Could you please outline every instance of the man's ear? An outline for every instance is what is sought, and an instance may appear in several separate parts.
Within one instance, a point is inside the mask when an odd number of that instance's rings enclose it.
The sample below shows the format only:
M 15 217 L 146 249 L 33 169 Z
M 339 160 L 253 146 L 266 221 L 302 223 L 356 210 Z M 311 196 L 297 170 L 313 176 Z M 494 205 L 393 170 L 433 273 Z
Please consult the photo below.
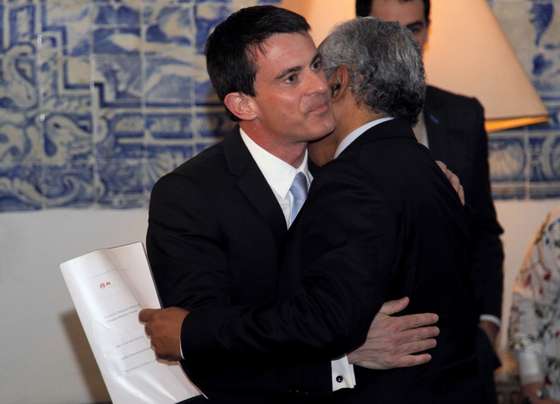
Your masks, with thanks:
M 331 96 L 333 101 L 337 101 L 339 99 L 343 97 L 348 90 L 349 78 L 349 73 L 347 67 L 343 65 L 344 66 L 339 66 L 331 77 L 329 81 L 329 86 L 331 90 Z
M 229 111 L 238 118 L 243 121 L 249 121 L 255 119 L 257 115 L 256 106 L 252 97 L 240 92 L 233 92 L 226 95 L 224 99 L 224 104 Z

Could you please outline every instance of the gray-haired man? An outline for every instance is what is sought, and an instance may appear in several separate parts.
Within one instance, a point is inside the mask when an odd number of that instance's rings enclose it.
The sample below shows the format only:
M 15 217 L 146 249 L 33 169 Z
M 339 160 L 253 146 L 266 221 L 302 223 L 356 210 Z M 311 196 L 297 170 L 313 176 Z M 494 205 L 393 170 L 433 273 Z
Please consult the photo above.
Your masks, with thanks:
M 337 125 L 332 137 L 311 146 L 312 154 L 329 157 L 334 151 L 334 161 L 326 166 L 317 180 L 298 227 L 300 240 L 304 240 L 305 249 L 296 250 L 294 255 L 304 257 L 296 261 L 301 267 L 320 266 L 325 271 L 339 271 L 352 274 L 375 301 L 371 308 L 375 310 L 383 299 L 404 295 L 411 297 L 410 312 L 432 311 L 440 315 L 438 346 L 431 351 L 432 361 L 419 367 L 382 372 L 356 368 L 356 389 L 335 394 L 340 403 L 475 403 L 480 397 L 475 346 L 477 316 L 473 311 L 474 295 L 470 284 L 466 254 L 468 231 L 462 205 L 426 148 L 417 142 L 411 129 L 421 110 L 425 91 L 424 74 L 420 52 L 409 32 L 395 23 L 385 23 L 369 17 L 348 22 L 336 28 L 319 48 L 332 92 L 333 109 Z M 367 272 L 358 271 L 365 263 L 369 263 Z M 360 291 L 353 290 L 352 295 L 360 296 Z M 358 325 L 352 332 L 359 332 Z M 337 251 L 338 259 L 332 256 Z

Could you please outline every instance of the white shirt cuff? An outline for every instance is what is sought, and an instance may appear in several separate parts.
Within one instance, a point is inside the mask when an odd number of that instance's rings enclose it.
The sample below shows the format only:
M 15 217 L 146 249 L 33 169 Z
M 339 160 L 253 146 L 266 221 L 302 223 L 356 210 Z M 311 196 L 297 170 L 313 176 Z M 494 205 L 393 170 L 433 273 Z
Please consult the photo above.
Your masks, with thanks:
M 354 388 L 356 384 L 354 369 L 353 365 L 349 363 L 347 356 L 345 356 L 339 359 L 331 361 L 332 381 L 332 386 L 333 392 L 345 388 Z
M 493 315 L 486 314 L 482 314 L 480 317 L 480 321 L 488 321 L 493 323 L 498 326 L 499 329 L 501 326 L 501 320 L 497 317 Z

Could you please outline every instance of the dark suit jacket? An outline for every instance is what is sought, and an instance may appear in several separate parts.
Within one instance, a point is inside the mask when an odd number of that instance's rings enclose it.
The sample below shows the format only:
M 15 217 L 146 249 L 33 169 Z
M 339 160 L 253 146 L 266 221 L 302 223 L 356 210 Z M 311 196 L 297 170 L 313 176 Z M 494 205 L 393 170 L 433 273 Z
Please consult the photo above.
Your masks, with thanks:
M 484 116 L 482 107 L 476 99 L 457 95 L 428 85 L 425 102 L 424 114 L 430 151 L 435 159 L 445 162 L 451 170 L 459 176 L 464 187 L 467 207 L 470 213 L 471 235 L 469 246 L 469 260 L 471 268 L 471 277 L 474 285 L 475 301 L 473 308 L 477 314 L 489 314 L 500 318 L 503 288 L 503 274 L 502 267 L 504 256 L 500 235 L 503 231 L 497 220 L 490 188 L 488 158 L 488 140 L 484 125 Z M 480 377 L 484 384 L 485 398 L 481 403 L 489 404 L 496 403 L 496 397 L 493 370 L 499 366 L 500 362 L 486 335 L 478 329 L 477 349 L 480 366 Z
M 283 251 L 287 226 L 282 212 L 274 195 L 236 131 L 226 137 L 222 143 L 208 149 L 159 180 L 152 191 L 149 214 L 149 225 L 147 237 L 147 250 L 155 281 L 163 306 L 177 306 L 197 311 L 203 308 L 257 306 L 275 300 L 279 273 L 279 258 Z M 194 382 L 214 401 L 233 403 L 263 403 L 262 397 L 279 397 L 293 390 L 331 391 L 330 362 L 326 359 L 309 370 L 310 378 L 303 380 L 299 373 L 300 365 L 267 363 L 256 361 L 245 363 L 242 357 L 235 361 L 215 355 L 199 355 L 191 349 L 190 339 L 198 337 L 193 332 L 186 335 L 182 345 L 186 360 L 181 364 Z
M 425 148 L 417 143 L 409 126 L 397 119 L 381 124 L 365 133 L 335 160 L 323 169 L 312 185 L 308 199 L 292 228 L 286 261 L 283 266 L 279 289 L 280 303 L 244 310 L 201 310 L 193 312 L 183 324 L 184 343 L 192 345 L 189 349 L 203 355 L 218 351 L 221 357 L 252 356 L 274 362 L 299 359 L 318 360 L 326 354 L 333 358 L 352 350 L 363 342 L 372 319 L 384 300 L 405 296 L 412 298 L 409 312 L 434 312 L 440 314 L 438 347 L 431 351 L 433 358 L 430 364 L 414 368 L 377 372 L 357 369 L 357 388 L 334 396 L 344 402 L 369 402 L 382 395 L 387 402 L 408 403 L 411 395 L 431 403 L 475 402 L 477 397 L 474 343 L 478 319 L 472 308 L 474 299 L 467 260 L 468 229 L 464 211 L 456 194 Z M 440 386 L 451 391 L 451 396 L 445 395 Z
M 504 258 L 502 244 L 499 237 L 503 231 L 497 220 L 490 189 L 488 155 L 488 139 L 484 126 L 484 116 L 482 107 L 476 99 L 457 95 L 428 85 L 424 109 L 424 115 L 430 151 L 435 159 L 443 161 L 460 179 L 465 191 L 466 202 L 471 212 L 471 227 L 472 233 L 469 258 L 472 266 L 472 276 L 475 287 L 475 309 L 478 314 L 489 314 L 500 318 L 503 286 L 503 277 L 502 266 Z
M 434 164 L 429 152 L 415 142 L 410 131 L 400 121 L 391 121 L 374 128 L 354 142 L 329 168 L 331 173 L 346 172 L 348 176 L 360 176 L 362 187 L 368 186 L 372 194 L 379 193 L 384 199 L 385 216 L 391 218 L 393 233 L 388 232 L 380 256 L 386 262 L 380 268 L 389 268 L 388 279 L 379 292 L 387 299 L 408 295 L 412 300 L 408 312 L 434 312 L 440 315 L 439 325 L 441 332 L 437 340 L 438 346 L 430 351 L 433 360 L 426 365 L 412 368 L 378 371 L 356 368 L 357 386 L 354 391 L 340 392 L 338 403 L 363 403 L 375 399 L 381 403 L 476 403 L 481 394 L 477 379 L 477 364 L 475 349 L 477 314 L 472 311 L 474 296 L 467 257 L 468 223 L 456 196 Z M 358 203 L 348 205 L 345 211 L 354 212 L 367 202 Z M 328 171 L 321 174 L 321 179 L 328 175 Z M 345 181 L 342 176 L 340 185 Z

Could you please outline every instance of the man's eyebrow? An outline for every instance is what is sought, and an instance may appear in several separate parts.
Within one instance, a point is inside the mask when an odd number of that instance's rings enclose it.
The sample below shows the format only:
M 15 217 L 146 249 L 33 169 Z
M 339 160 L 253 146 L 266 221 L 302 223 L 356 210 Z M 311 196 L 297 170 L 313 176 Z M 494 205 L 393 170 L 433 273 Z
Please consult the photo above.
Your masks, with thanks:
M 290 74 L 299 72 L 303 70 L 303 66 L 295 66 L 286 69 L 280 72 L 275 78 L 276 79 L 281 79 Z M 309 65 L 313 65 L 314 64 L 318 61 L 322 59 L 321 55 L 317 52 L 314 56 Z
M 303 66 L 295 66 L 286 69 L 280 72 L 275 78 L 276 79 L 281 79 L 290 74 L 294 73 L 299 72 L 304 69 L 301 67 Z
M 317 61 L 321 61 L 322 59 L 322 58 L 321 54 L 317 52 L 311 61 L 310 65 L 312 65 L 316 63 Z

